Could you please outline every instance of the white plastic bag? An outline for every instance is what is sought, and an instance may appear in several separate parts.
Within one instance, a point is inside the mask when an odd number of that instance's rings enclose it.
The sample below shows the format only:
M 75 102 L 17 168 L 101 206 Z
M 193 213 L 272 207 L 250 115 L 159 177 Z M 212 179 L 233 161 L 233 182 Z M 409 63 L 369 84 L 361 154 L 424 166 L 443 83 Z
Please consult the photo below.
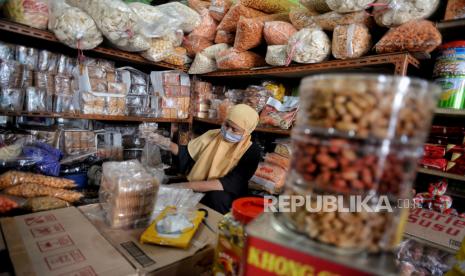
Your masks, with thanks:
M 175 17 L 171 17 L 161 11 L 156 7 L 138 2 L 134 2 L 129 4 L 128 5 L 144 23 L 144 32 L 147 36 L 152 37 L 162 37 L 167 35 L 175 31 L 179 28 L 180 23 L 181 23 L 179 19 Z
M 185 5 L 178 2 L 171 2 L 163 5 L 156 6 L 157 9 L 166 15 L 171 18 L 177 18 L 180 22 L 179 28 L 182 29 L 185 33 L 189 33 L 193 31 L 196 27 L 200 25 L 201 21 L 200 15 L 194 10 Z
M 326 4 L 328 5 L 331 10 L 341 13 L 345 13 L 352 12 L 361 11 L 366 9 L 369 8 L 369 4 L 370 4 L 376 1 L 374 0 L 326 0 Z
M 287 64 L 287 58 L 288 60 L 287 51 L 287 45 L 270 45 L 272 46 L 268 46 L 265 60 L 267 64 L 274 66 L 283 66 Z
M 144 33 L 143 25 L 139 17 L 125 3 L 120 0 L 87 0 L 83 1 L 75 0 L 67 0 L 68 3 L 83 10 L 91 16 L 102 33 L 114 46 L 122 50 L 130 52 L 137 52 L 147 50 L 150 46 L 150 40 Z
M 85 50 L 92 49 L 98 46 L 103 40 L 102 34 L 98 29 L 93 19 L 89 15 L 78 8 L 70 6 L 63 1 L 65 0 L 51 0 L 49 4 L 49 13 L 50 15 L 48 25 L 48 29 L 54 33 L 59 41 L 72 48 Z
M 381 26 L 385 27 L 389 27 L 398 26 L 412 20 L 425 19 L 432 15 L 438 7 L 440 2 L 439 0 L 415 0 L 417 1 L 409 0 L 377 0 L 376 2 L 377 6 L 375 7 L 373 12 L 376 23 Z
M 328 36 L 321 29 L 317 28 L 304 28 L 298 32 L 293 35 L 289 40 L 287 49 L 287 53 L 290 58 L 294 61 L 300 63 L 316 63 L 320 62 L 324 60 L 330 55 L 331 51 L 331 42 Z

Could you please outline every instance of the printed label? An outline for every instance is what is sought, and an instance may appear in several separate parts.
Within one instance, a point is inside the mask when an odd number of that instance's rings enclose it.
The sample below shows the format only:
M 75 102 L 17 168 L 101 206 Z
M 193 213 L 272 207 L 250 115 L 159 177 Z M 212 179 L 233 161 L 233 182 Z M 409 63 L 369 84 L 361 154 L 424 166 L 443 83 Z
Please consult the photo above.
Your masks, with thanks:
M 63 226 L 59 223 L 48 226 L 41 226 L 33 228 L 31 228 L 31 232 L 34 237 L 37 238 L 52 235 L 57 233 L 64 232 L 64 230 Z
M 50 256 L 45 258 L 45 262 L 46 262 L 49 269 L 53 271 L 54 270 L 73 265 L 77 263 L 83 262 L 86 260 L 85 258 L 79 249 L 77 249 L 70 251 Z
M 65 235 L 67 236 L 63 236 L 47 240 L 37 242 L 38 247 L 41 252 L 47 252 L 52 251 L 56 249 L 62 248 L 74 245 L 74 243 L 69 235 Z

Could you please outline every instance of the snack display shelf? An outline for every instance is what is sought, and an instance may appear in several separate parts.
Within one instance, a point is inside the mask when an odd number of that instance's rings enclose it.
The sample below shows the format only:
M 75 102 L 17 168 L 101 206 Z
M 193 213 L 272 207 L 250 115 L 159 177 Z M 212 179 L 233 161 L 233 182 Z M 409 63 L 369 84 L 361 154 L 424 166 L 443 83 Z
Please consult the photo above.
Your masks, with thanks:
M 43 112 L 10 112 L 0 111 L 0 116 L 10 116 L 17 117 L 15 116 L 38 117 L 58 118 L 71 119 L 86 119 L 90 120 L 111 121 L 116 121 L 139 122 L 147 122 L 170 123 L 190 123 L 191 119 L 177 119 L 159 118 L 143 117 L 135 116 L 115 115 L 81 114 L 75 114 Z
M 201 75 L 204 77 L 250 77 L 248 76 L 263 77 L 302 77 L 310 74 L 335 71 L 343 69 L 358 69 L 376 67 L 389 65 L 394 66 L 394 73 L 397 75 L 405 76 L 410 66 L 417 68 L 419 68 L 420 63 L 414 55 L 409 53 L 394 53 L 392 54 L 373 55 L 354 59 L 344 60 L 332 60 L 314 64 L 294 65 L 287 67 L 283 67 L 263 68 L 247 70 L 227 71 L 219 71 Z
M 254 130 L 257 132 L 270 133 L 289 136 L 291 135 L 291 130 L 285 130 L 276 128 L 266 127 L 258 127 Z M 210 124 L 216 125 L 220 125 L 223 123 L 217 120 L 194 117 L 194 121 Z
M 183 67 L 172 65 L 165 62 L 152 62 L 145 59 L 140 55 L 136 53 L 132 53 L 110 48 L 102 47 L 97 47 L 89 51 L 99 54 L 103 57 L 111 58 L 111 59 L 129 62 L 139 64 L 151 66 L 155 66 L 160 68 L 171 69 L 186 71 L 187 69 Z M 35 38 L 47 41 L 59 43 L 59 41 L 54 34 L 46 30 L 38 29 L 17 23 L 13 22 L 7 20 L 2 18 L 0 21 L 0 30 L 6 32 Z
M 465 25 L 465 19 L 458 19 L 456 20 L 450 20 L 438 22 L 436 25 L 439 30 L 441 31 L 453 28 L 457 28 L 464 27 Z
M 418 173 L 420 173 L 435 176 L 462 181 L 465 181 L 465 176 L 454 174 L 444 172 L 440 171 L 422 168 L 418 168 Z
M 455 109 L 441 108 L 437 108 L 435 112 L 436 116 L 441 115 L 439 116 L 443 116 L 458 117 L 465 116 L 465 109 Z

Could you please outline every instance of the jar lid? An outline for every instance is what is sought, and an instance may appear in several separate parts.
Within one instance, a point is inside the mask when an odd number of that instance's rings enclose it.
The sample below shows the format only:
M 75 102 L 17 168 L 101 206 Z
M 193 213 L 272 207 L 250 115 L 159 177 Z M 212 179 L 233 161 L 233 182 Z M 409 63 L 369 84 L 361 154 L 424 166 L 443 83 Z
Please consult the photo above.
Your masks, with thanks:
M 442 44 L 439 48 L 439 50 L 442 50 L 452 48 L 460 48 L 465 47 L 465 40 L 459 40 L 457 41 L 453 41 L 448 43 Z
M 232 208 L 232 213 L 235 219 L 239 221 L 244 224 L 248 224 L 252 220 L 262 213 L 264 210 L 264 199 L 256 197 L 247 197 L 241 198 L 233 201 Z

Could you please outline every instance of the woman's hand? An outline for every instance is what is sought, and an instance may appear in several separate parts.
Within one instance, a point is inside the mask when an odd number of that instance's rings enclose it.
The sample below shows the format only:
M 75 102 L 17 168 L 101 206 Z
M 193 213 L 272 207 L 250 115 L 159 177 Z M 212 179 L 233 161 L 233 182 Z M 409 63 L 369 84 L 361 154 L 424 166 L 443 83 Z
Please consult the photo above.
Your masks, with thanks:
M 178 145 L 175 145 L 177 144 L 171 142 L 170 138 L 154 133 L 153 133 L 148 136 L 148 141 L 155 144 L 161 148 L 165 150 L 167 150 L 171 152 L 175 155 L 177 155 L 179 150 Z
M 191 189 L 196 192 L 201 192 L 218 191 L 222 191 L 224 190 L 222 185 L 220 181 L 218 180 L 209 180 L 207 181 L 197 181 L 180 183 L 176 184 L 172 184 L 168 185 L 169 188 L 186 189 Z

